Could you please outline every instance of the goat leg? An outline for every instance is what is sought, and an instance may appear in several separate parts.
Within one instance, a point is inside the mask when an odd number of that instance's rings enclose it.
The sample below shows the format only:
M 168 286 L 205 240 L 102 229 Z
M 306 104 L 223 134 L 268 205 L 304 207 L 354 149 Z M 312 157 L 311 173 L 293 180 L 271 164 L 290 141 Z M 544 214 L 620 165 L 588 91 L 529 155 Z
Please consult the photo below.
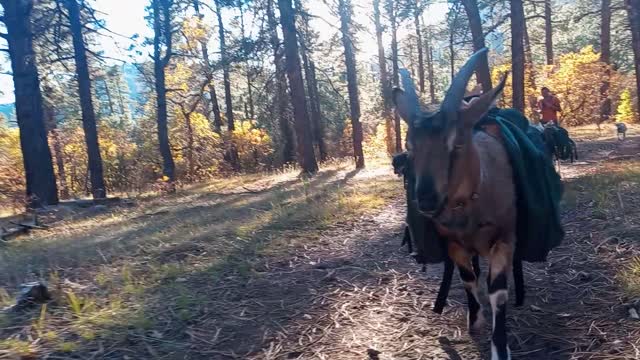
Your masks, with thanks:
M 524 305 L 525 293 L 525 288 L 524 281 L 522 260 L 518 258 L 514 258 L 513 265 L 513 272 L 515 288 L 515 298 L 516 296 L 515 305 L 517 307 Z
M 510 268 L 513 263 L 513 245 L 514 241 L 510 243 L 499 241 L 493 245 L 490 251 L 488 289 L 491 306 L 492 307 L 493 325 L 491 341 L 491 360 L 511 360 L 511 356 L 508 344 L 507 333 L 506 314 L 508 298 L 508 276 Z
M 475 275 L 474 262 L 473 258 L 474 256 L 457 242 L 449 242 L 448 247 L 448 254 L 457 267 L 467 295 L 468 305 L 467 322 L 469 331 L 482 328 L 484 322 L 484 318 L 482 308 L 479 297 L 478 277 Z
M 454 269 L 454 264 L 452 260 L 446 255 L 444 262 L 444 271 L 441 284 L 433 307 L 433 311 L 438 314 L 442 314 L 443 310 L 446 305 L 446 302 L 450 288 L 452 280 Z

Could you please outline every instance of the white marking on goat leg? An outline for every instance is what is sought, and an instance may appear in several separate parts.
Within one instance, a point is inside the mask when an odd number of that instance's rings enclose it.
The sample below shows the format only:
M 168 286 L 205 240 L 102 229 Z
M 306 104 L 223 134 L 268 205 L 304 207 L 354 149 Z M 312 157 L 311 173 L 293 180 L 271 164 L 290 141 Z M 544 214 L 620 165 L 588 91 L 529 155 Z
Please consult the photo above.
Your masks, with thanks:
M 498 311 L 498 306 L 505 304 L 508 300 L 508 290 L 504 289 L 500 289 L 489 295 L 491 305 L 492 309 L 492 317 L 493 321 L 492 326 L 493 331 L 495 331 L 496 323 L 496 318 Z M 511 360 L 511 355 L 510 350 L 507 344 L 506 348 L 507 352 L 507 358 L 501 358 L 498 351 L 492 339 L 491 346 L 491 350 L 492 354 L 491 359 L 494 360 Z
M 457 132 L 454 128 L 453 130 L 450 130 L 450 132 L 447 138 L 447 142 L 448 150 L 451 151 L 454 149 L 455 141 L 457 137 Z
M 477 280 L 473 282 L 463 282 L 463 285 L 471 292 L 477 303 L 479 307 L 476 316 L 476 321 L 471 325 L 470 318 L 470 310 L 467 311 L 467 324 L 469 328 L 477 330 L 481 329 L 484 325 L 486 321 L 483 312 L 483 307 L 480 301 L 479 293 L 478 284 Z
M 497 307 L 507 302 L 508 300 L 508 291 L 505 289 L 501 289 L 489 295 L 491 307 L 492 307 L 493 317 L 493 323 L 492 325 L 494 329 L 495 327 L 495 320 L 497 313 Z
M 509 348 L 507 345 L 507 358 L 505 359 L 501 359 L 498 354 L 497 348 L 495 346 L 493 342 L 491 342 L 491 360 L 511 360 L 511 353 Z

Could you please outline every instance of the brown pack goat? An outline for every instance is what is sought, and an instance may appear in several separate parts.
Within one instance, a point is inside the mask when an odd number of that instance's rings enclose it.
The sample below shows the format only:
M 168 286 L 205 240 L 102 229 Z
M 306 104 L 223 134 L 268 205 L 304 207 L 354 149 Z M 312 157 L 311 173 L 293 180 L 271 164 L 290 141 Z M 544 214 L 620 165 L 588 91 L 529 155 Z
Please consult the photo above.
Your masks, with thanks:
M 508 156 L 497 129 L 488 128 L 483 131 L 473 131 L 474 126 L 485 115 L 504 88 L 506 77 L 497 86 L 469 103 L 463 102 L 466 87 L 479 59 L 487 56 L 484 48 L 473 55 L 454 78 L 438 112 L 431 113 L 422 111 L 411 79 L 406 69 L 401 72 L 404 90 L 394 89 L 393 99 L 400 116 L 408 123 L 407 148 L 412 167 L 415 173 L 415 195 L 417 207 L 421 214 L 433 220 L 440 235 L 446 238 L 448 255 L 458 267 L 468 298 L 468 325 L 470 330 L 480 327 L 484 321 L 479 296 L 478 277 L 475 273 L 472 258 L 477 255 L 487 258 L 489 263 L 488 289 L 493 315 L 493 324 L 491 354 L 492 360 L 506 360 L 511 358 L 507 340 L 506 317 L 506 306 L 508 298 L 508 276 L 511 271 L 516 241 L 516 197 L 513 173 Z

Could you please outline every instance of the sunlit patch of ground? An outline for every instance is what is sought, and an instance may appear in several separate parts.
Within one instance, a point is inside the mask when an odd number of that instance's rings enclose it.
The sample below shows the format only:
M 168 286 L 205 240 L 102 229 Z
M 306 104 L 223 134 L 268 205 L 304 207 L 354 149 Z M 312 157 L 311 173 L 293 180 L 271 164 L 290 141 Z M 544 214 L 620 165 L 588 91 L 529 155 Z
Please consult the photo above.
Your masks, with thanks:
M 204 278 L 212 285 L 227 277 L 245 278 L 265 271 L 271 261 L 285 261 L 290 250 L 311 245 L 318 236 L 317 232 L 340 223 L 349 223 L 380 209 L 402 193 L 400 181 L 391 174 L 389 163 L 370 164 L 370 169 L 355 172 L 351 163 L 339 162 L 326 164 L 316 176 L 305 179 L 292 170 L 263 175 L 239 176 L 186 187 L 177 194 L 163 197 L 153 196 L 139 199 L 136 207 L 109 210 L 90 217 L 59 221 L 51 230 L 34 232 L 29 236 L 12 240 L 0 249 L 0 282 L 3 305 L 10 304 L 17 285 L 28 280 L 46 279 L 56 297 L 55 302 L 40 312 L 36 310 L 21 316 L 0 315 L 1 337 L 9 339 L 0 343 L 0 349 L 21 354 L 33 353 L 101 351 L 102 342 L 119 344 L 130 336 L 160 340 L 158 327 L 179 323 L 178 329 L 198 316 L 199 305 L 207 302 L 206 295 L 198 290 Z
M 488 352 L 488 329 L 472 337 L 465 330 L 466 299 L 461 286 L 456 279 L 443 316 L 430 312 L 440 279 L 441 266 L 430 265 L 424 274 L 399 246 L 403 231 L 404 195 L 401 180 L 394 176 L 388 160 L 369 161 L 367 170 L 355 171 L 351 163 L 337 162 L 325 165 L 318 175 L 305 179 L 292 170 L 225 179 L 189 186 L 170 196 L 149 195 L 138 200 L 135 207 L 110 207 L 105 211 L 58 221 L 50 231 L 34 231 L 30 236 L 15 239 L 0 248 L 0 306 L 12 304 L 17 284 L 33 279 L 47 279 L 55 300 L 20 315 L 0 314 L 0 358 L 37 357 L 92 359 L 374 359 L 484 359 Z M 612 137 L 589 141 L 586 129 L 584 135 L 576 135 L 584 164 L 563 164 L 566 184 L 563 214 L 567 235 L 564 244 L 552 253 L 548 263 L 526 265 L 527 301 L 525 308 L 509 308 L 510 340 L 514 359 L 636 359 L 640 345 L 640 327 L 627 316 L 626 307 L 638 294 L 640 189 L 640 159 L 632 155 L 639 138 L 633 137 L 622 143 Z

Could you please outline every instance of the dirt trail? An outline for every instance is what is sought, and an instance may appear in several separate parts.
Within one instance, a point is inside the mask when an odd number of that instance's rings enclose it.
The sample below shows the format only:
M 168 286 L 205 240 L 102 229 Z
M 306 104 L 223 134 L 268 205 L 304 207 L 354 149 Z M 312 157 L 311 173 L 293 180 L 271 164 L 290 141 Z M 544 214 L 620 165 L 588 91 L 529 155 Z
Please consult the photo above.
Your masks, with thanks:
M 455 280 L 444 315 L 433 314 L 431 308 L 440 280 L 441 266 L 430 266 L 424 274 L 399 246 L 403 228 L 403 201 L 397 201 L 375 216 L 363 218 L 355 223 L 341 224 L 323 233 L 303 250 L 280 263 L 266 265 L 264 274 L 246 284 L 232 285 L 219 295 L 229 297 L 228 308 L 218 308 L 218 316 L 228 318 L 227 314 L 237 314 L 235 322 L 215 321 L 219 327 L 208 327 L 211 332 L 219 331 L 213 353 L 207 343 L 191 343 L 194 356 L 208 353 L 216 358 L 293 359 L 486 359 L 488 352 L 489 329 L 472 337 L 467 333 L 465 323 L 466 301 L 461 284 Z M 638 244 L 621 237 L 610 237 L 613 224 L 590 217 L 590 213 L 578 199 L 576 205 L 562 214 L 567 234 L 564 244 L 550 255 L 548 264 L 526 264 L 525 275 L 527 294 L 525 306 L 520 308 L 509 307 L 510 340 L 513 359 L 640 359 L 640 322 L 628 320 L 624 296 L 614 279 L 621 264 L 638 250 Z M 598 172 L 600 161 L 612 156 L 629 154 L 638 149 L 638 138 L 621 144 L 613 141 L 579 144 L 584 163 L 563 166 L 568 188 L 572 186 L 572 178 Z M 637 226 L 637 217 L 630 223 Z
M 438 315 L 430 311 L 441 280 L 442 265 L 431 265 L 424 273 L 400 245 L 404 227 L 404 200 L 391 191 L 402 182 L 390 177 L 391 170 L 384 167 L 363 171 L 324 171 L 306 183 L 296 179 L 237 193 L 221 194 L 195 189 L 192 195 L 158 199 L 133 213 L 92 221 L 99 225 L 83 231 L 84 222 L 74 223 L 78 229 L 62 236 L 57 242 L 39 242 L 30 253 L 26 243 L 13 249 L 14 264 L 56 264 L 55 260 L 66 260 L 53 267 L 63 276 L 72 276 L 70 286 L 95 300 L 102 312 L 74 315 L 65 308 L 63 299 L 50 307 L 47 329 L 54 329 L 67 341 L 77 341 L 83 347 L 74 352 L 50 348 L 54 339 L 32 341 L 55 359 L 366 359 L 463 360 L 488 359 L 490 327 L 472 337 L 466 330 L 466 297 L 456 275 L 444 314 Z M 640 359 L 640 321 L 629 319 L 626 304 L 635 299 L 627 299 L 618 276 L 634 256 L 640 255 L 640 136 L 624 141 L 604 140 L 579 142 L 580 162 L 561 166 L 566 185 L 563 218 L 567 235 L 563 244 L 552 252 L 547 263 L 525 264 L 526 300 L 522 308 L 509 307 L 510 345 L 514 359 L 554 360 L 593 359 Z M 0 334 L 31 341 L 40 311 L 34 310 L 10 325 L 0 323 Z M 375 200 L 382 207 L 361 214 L 361 206 L 350 212 L 320 201 L 297 201 L 297 193 L 307 193 L 334 201 L 348 201 L 351 195 L 361 204 Z M 310 213 L 323 220 L 318 232 Z M 80 332 L 94 322 L 97 333 Z M 0 359 L 9 358 L 11 353 L 0 350 Z M 491 318 L 485 294 L 485 317 Z M 341 189 L 341 197 L 326 197 Z M 355 193 L 355 185 L 369 189 Z M 121 315 L 110 315 L 111 307 Z M 3 274 L 6 283 L 13 277 Z M 98 248 L 99 256 L 89 251 Z

